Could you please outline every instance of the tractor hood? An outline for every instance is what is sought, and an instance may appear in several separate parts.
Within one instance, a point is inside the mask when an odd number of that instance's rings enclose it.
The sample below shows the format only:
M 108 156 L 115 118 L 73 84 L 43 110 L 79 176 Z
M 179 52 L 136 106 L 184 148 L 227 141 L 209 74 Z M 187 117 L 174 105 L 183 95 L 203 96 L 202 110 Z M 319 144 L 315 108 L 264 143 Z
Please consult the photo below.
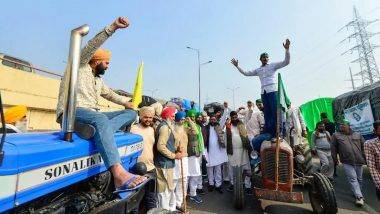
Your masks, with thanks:
M 36 133 L 14 134 L 7 134 L 4 147 L 5 156 L 2 164 L 0 167 L 0 175 L 7 175 L 16 174 L 51 165 L 83 157 L 89 156 L 98 152 L 93 142 L 82 139 L 75 135 L 73 138 L 73 142 L 69 142 L 61 140 L 63 136 L 61 132 L 57 132 L 53 133 Z M 122 147 L 135 144 L 142 141 L 142 137 L 138 135 L 121 133 L 115 133 L 115 140 L 117 143 L 117 147 Z M 142 148 L 138 148 L 135 152 L 139 152 Z M 125 147 L 131 149 L 133 147 Z
M 1 185 L 0 196 L 0 213 L 57 190 L 86 179 L 107 170 L 105 166 L 102 158 L 92 141 L 88 141 L 80 138 L 74 134 L 72 142 L 62 141 L 63 132 L 55 132 L 53 133 L 37 133 L 15 134 L 7 134 L 3 148 L 4 154 L 4 158 L 0 170 L 0 181 Z M 142 136 L 120 132 L 115 134 L 115 139 L 123 167 L 128 170 L 135 164 L 142 150 Z

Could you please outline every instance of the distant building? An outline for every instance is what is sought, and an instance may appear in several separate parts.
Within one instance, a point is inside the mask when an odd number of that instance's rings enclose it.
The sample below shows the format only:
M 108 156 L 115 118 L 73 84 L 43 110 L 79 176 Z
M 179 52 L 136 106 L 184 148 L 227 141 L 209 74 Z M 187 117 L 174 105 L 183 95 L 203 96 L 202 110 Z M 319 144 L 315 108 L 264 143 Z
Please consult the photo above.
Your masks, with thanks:
M 17 58 L 2 54 L 0 54 L 0 90 L 2 97 L 3 104 L 5 109 L 17 105 L 26 105 L 28 109 L 27 117 L 29 118 L 28 125 L 28 131 L 60 130 L 60 125 L 56 123 L 55 114 L 58 96 L 60 80 L 56 74 L 57 78 L 46 76 L 46 73 L 55 75 L 50 72 L 44 72 L 40 69 L 36 69 L 28 62 Z M 123 109 L 124 107 L 110 102 L 102 98 L 100 105 L 101 111 L 110 111 Z

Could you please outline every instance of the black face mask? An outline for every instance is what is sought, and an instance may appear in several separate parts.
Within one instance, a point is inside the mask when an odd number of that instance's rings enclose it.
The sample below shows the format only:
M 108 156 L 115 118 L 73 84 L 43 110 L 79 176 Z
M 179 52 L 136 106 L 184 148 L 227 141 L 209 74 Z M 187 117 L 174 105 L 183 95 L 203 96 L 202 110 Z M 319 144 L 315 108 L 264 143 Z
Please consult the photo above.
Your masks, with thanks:
M 239 122 L 239 120 L 232 120 L 231 122 L 234 126 L 238 126 L 237 125 Z
M 324 132 L 324 129 L 318 129 L 318 132 Z
M 102 68 L 101 64 L 98 64 L 96 67 L 96 76 L 104 75 L 105 74 L 105 70 L 106 69 Z

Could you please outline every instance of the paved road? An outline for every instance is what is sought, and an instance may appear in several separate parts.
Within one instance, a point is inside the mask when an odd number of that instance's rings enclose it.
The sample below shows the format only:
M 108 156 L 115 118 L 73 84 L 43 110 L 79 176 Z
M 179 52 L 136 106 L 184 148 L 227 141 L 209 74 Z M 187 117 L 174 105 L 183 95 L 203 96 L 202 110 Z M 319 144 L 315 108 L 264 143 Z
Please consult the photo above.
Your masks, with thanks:
M 291 204 L 262 200 L 258 201 L 253 199 L 252 196 L 246 196 L 246 207 L 242 210 L 238 211 L 233 208 L 233 197 L 232 193 L 225 191 L 221 194 L 214 191 L 203 196 L 204 203 L 199 206 L 189 201 L 190 213 L 197 213 L 201 214 L 206 213 L 213 213 L 228 214 L 237 213 L 241 214 L 250 213 L 270 213 L 277 214 L 275 213 L 283 214 L 312 213 L 312 209 L 309 200 L 307 191 L 303 191 L 304 195 L 305 203 L 300 205 L 296 204 Z M 334 185 L 339 211 L 339 213 L 351 213 L 355 214 L 364 213 L 380 213 L 380 201 L 376 198 L 374 187 L 368 171 L 364 171 L 364 176 L 363 190 L 366 201 L 365 207 L 361 208 L 355 207 L 354 202 L 354 198 L 351 193 L 350 188 L 345 178 L 344 173 L 340 166 L 338 169 L 338 176 Z

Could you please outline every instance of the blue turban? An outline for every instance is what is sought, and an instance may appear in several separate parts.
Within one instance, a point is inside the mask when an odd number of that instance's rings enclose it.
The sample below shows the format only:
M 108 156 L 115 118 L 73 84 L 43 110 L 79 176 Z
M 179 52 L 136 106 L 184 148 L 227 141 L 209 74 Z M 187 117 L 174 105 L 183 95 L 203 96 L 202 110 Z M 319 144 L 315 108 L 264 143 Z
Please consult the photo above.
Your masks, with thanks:
M 178 111 L 175 115 L 175 121 L 178 121 L 176 122 L 180 121 L 180 120 L 185 118 L 186 116 L 186 112 L 182 111 Z

